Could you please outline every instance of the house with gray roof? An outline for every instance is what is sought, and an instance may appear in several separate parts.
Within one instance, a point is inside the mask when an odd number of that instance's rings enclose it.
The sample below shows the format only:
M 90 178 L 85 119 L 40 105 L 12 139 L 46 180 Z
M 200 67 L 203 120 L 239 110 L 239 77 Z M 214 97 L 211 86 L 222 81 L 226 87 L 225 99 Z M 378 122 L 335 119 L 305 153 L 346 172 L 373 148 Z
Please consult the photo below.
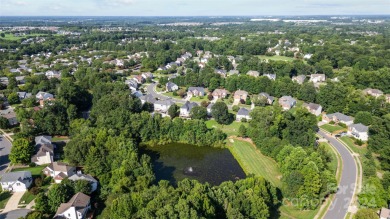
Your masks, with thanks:
M 55 97 L 51 94 L 46 92 L 39 91 L 36 95 L 36 98 L 39 100 L 49 100 L 54 98 Z
M 292 77 L 292 81 L 297 82 L 299 84 L 303 84 L 306 78 L 306 75 L 297 75 L 299 76 L 294 76 Z
M 338 112 L 335 112 L 337 113 L 323 115 L 323 119 L 321 119 L 325 122 L 329 122 L 334 121 L 332 122 L 338 123 L 340 122 L 346 124 L 347 126 L 353 124 L 353 117 L 348 116 Z
M 267 104 L 272 105 L 272 104 L 274 101 L 274 97 L 268 94 L 269 93 L 262 92 L 259 94 L 259 98 L 266 98 L 267 102 Z
M 14 172 L 4 173 L 0 181 L 2 188 L 3 191 L 20 192 L 27 191 L 30 186 L 31 186 L 33 179 L 30 171 L 17 171 L 19 172 Z
M 154 103 L 154 111 L 158 112 L 165 113 L 168 111 L 169 107 L 173 105 L 175 103 L 170 99 L 166 99 L 168 100 L 159 100 Z
M 311 74 L 310 77 L 310 81 L 314 83 L 324 82 L 326 81 L 326 77 L 325 74 Z
M 91 191 L 89 192 L 93 192 L 96 191 L 98 185 L 98 181 L 90 175 L 88 174 L 84 174 L 80 171 L 75 174 L 69 177 L 68 179 L 72 181 L 84 180 L 89 182 L 91 186 Z
M 271 80 L 276 80 L 276 74 L 266 74 L 262 75 L 270 79 Z
M 23 92 L 17 92 L 19 99 L 22 100 L 30 97 L 33 95 L 31 93 Z
M 250 120 L 251 119 L 250 114 L 250 110 L 249 110 L 245 108 L 240 108 L 236 115 L 236 120 L 238 121 L 242 121 L 242 119 Z
M 368 126 L 366 126 L 360 123 L 356 124 L 353 124 L 348 126 L 348 134 L 349 134 L 358 139 L 363 141 L 367 141 L 368 139 Z
M 76 194 L 66 203 L 62 203 L 57 210 L 56 215 L 55 213 L 54 219 L 65 219 L 63 218 L 70 219 L 83 219 L 87 218 L 87 214 L 91 207 L 90 204 L 90 196 L 84 194 L 80 192 Z
M 283 109 L 284 110 L 289 110 L 296 105 L 296 101 L 293 97 L 289 96 L 283 96 L 279 99 L 279 103 L 280 105 Z
M 67 164 L 60 162 L 52 162 L 51 164 L 42 170 L 45 175 L 54 178 L 55 182 L 58 183 L 59 183 L 64 179 L 71 176 L 76 173 L 76 168 Z
M 204 96 L 206 92 L 205 89 L 206 88 L 200 87 L 189 87 L 188 90 L 187 95 L 188 97 L 197 96 Z
M 367 95 L 370 95 L 377 98 L 378 97 L 382 96 L 384 94 L 381 90 L 377 89 L 368 88 L 364 90 L 363 89 L 363 93 Z
M 153 104 L 157 101 L 154 97 L 154 96 L 150 94 L 146 94 L 148 95 L 145 95 L 138 98 L 140 99 L 142 104 L 143 104 L 147 103 L 145 102 Z
M 175 91 L 179 89 L 178 85 L 176 85 L 176 84 L 172 82 L 168 82 L 167 84 L 166 82 L 166 91 L 171 92 Z
M 317 116 L 319 116 L 322 112 L 322 106 L 318 104 L 312 103 L 304 103 L 303 106 L 311 113 Z
M 190 113 L 193 108 L 200 105 L 196 104 L 198 103 L 186 101 L 186 103 L 181 107 L 180 108 L 180 116 L 183 117 L 190 117 Z
M 261 74 L 257 71 L 255 71 L 251 70 L 247 72 L 247 75 L 255 77 L 259 77 L 260 75 Z
M 50 136 L 38 136 L 36 137 L 35 138 L 35 153 L 31 158 L 31 162 L 36 163 L 34 164 L 40 165 L 49 164 L 53 162 L 54 150 L 54 146 L 51 141 L 52 137 Z

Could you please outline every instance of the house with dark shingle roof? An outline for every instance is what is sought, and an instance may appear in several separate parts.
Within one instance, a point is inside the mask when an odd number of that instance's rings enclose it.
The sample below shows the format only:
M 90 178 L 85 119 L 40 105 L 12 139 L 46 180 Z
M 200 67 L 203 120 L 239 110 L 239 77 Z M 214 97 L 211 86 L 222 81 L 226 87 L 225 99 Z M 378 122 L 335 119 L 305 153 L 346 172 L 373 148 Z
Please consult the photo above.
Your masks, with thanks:
M 317 116 L 319 116 L 321 114 L 322 110 L 322 106 L 318 104 L 312 103 L 304 103 L 303 106 L 311 113 Z
M 189 87 L 188 89 L 187 96 L 204 96 L 206 92 L 205 93 L 205 88 L 201 87 Z
M 240 121 L 245 118 L 245 119 L 249 120 L 251 119 L 250 114 L 250 110 L 249 110 L 245 108 L 240 108 L 236 115 L 236 120 L 239 121 Z
M 353 124 L 353 117 L 348 116 L 338 112 L 335 112 L 337 113 L 323 115 L 323 121 L 327 122 L 331 122 L 332 121 L 336 123 L 340 123 L 339 122 L 343 123 L 347 125 L 349 125 Z
M 91 191 L 89 192 L 93 192 L 97 189 L 98 181 L 90 175 L 88 174 L 83 174 L 80 172 L 78 172 L 78 173 L 71 176 L 68 179 L 72 181 L 84 180 L 89 182 L 91 186 Z
M 293 97 L 289 96 L 283 96 L 279 99 L 279 103 L 280 105 L 283 109 L 284 110 L 289 110 L 296 105 L 296 101 Z
M 54 146 L 51 141 L 52 137 L 50 136 L 39 136 L 35 137 L 35 144 L 36 142 L 35 149 L 35 153 L 32 157 L 30 161 L 38 165 L 40 165 L 49 164 L 53 162 L 54 150 Z
M 191 110 L 195 107 L 199 105 L 198 104 L 194 102 L 185 101 L 187 102 L 181 107 L 180 108 L 180 116 L 183 117 L 189 117 L 190 115 Z
M 25 191 L 31 186 L 33 179 L 30 171 L 17 171 L 19 172 L 14 172 L 4 173 L 0 181 L 2 188 L 3 191 L 5 191 L 20 192 Z
M 176 84 L 172 82 L 168 82 L 167 84 L 166 82 L 166 91 L 170 92 L 175 91 L 179 89 L 178 85 L 176 85 Z
M 358 139 L 363 141 L 367 141 L 368 139 L 368 126 L 366 126 L 360 123 L 356 124 L 353 124 L 349 126 L 348 127 L 348 134 L 349 134 Z
M 263 92 L 259 94 L 259 98 L 266 98 L 267 102 L 267 104 L 272 105 L 272 104 L 274 101 L 274 97 L 269 95 L 268 93 Z
M 84 194 L 80 192 L 76 194 L 66 203 L 62 203 L 57 210 L 56 215 L 55 213 L 54 219 L 64 219 L 62 218 L 71 219 L 83 219 L 87 218 L 87 213 L 90 209 L 91 208 L 90 203 L 90 196 Z

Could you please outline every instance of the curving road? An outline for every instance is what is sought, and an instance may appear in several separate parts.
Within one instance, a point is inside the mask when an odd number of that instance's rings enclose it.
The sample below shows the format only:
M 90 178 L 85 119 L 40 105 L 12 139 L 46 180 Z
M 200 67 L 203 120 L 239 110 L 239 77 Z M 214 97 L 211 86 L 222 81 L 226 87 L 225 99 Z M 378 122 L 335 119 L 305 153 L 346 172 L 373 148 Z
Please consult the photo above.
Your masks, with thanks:
M 357 167 L 353 156 L 347 148 L 343 145 L 335 138 L 329 135 L 322 131 L 318 131 L 318 134 L 328 140 L 339 153 L 341 157 L 343 164 L 340 183 L 339 182 L 338 190 L 332 203 L 324 217 L 326 219 L 343 219 L 346 215 L 348 213 L 349 207 L 354 196 L 357 178 Z

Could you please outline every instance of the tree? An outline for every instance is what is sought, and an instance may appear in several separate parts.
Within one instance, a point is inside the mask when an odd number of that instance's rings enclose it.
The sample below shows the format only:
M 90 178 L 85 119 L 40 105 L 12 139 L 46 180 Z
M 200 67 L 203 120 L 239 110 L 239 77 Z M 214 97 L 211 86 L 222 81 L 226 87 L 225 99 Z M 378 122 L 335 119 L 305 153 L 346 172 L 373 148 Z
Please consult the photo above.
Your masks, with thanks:
M 364 209 L 359 209 L 355 215 L 354 219 L 377 219 L 378 217 L 376 210 L 372 209 L 362 208 Z
M 246 106 L 247 105 L 251 105 L 252 103 L 252 102 L 249 96 L 248 95 L 245 101 Z
M 354 121 L 355 124 L 361 123 L 367 126 L 371 125 L 372 121 L 372 116 L 370 112 L 364 111 L 360 111 L 356 113 Z
M 44 219 L 46 218 L 42 212 L 38 211 L 33 211 L 29 212 L 26 216 L 25 219 Z
M 14 92 L 10 94 L 7 99 L 8 99 L 9 104 L 12 104 L 10 105 L 20 103 L 19 97 L 17 93 L 15 92 Z
M 71 195 L 70 193 L 70 189 L 67 185 L 61 184 L 54 184 L 47 194 L 49 207 L 52 212 L 55 212 L 62 202 L 63 203 L 64 203 L 68 201 Z
M 20 138 L 13 141 L 10 155 L 9 156 L 11 162 L 15 164 L 20 163 L 21 163 L 25 164 L 30 162 L 31 156 L 33 152 L 34 149 L 35 148 L 30 145 L 28 140 L 23 138 Z
M 178 116 L 179 112 L 179 108 L 180 109 L 176 104 L 174 104 L 170 106 L 168 110 L 168 114 L 172 119 Z
M 48 199 L 47 195 L 42 192 L 38 194 L 35 200 L 35 209 L 44 213 L 50 213 L 50 207 L 48 203 Z
M 241 124 L 238 131 L 239 131 L 239 136 L 242 137 L 247 137 L 247 133 L 246 135 L 247 130 L 245 126 L 246 125 Z
M 10 127 L 10 125 L 8 119 L 5 119 L 7 118 L 1 116 L 0 119 L 0 128 L 2 129 L 6 129 Z
M 200 106 L 196 106 L 192 108 L 190 114 L 191 118 L 193 119 L 206 120 L 208 115 L 207 114 L 207 109 L 204 107 Z
M 232 121 L 233 120 L 231 115 L 229 114 L 227 105 L 223 102 L 217 102 L 212 106 L 211 113 L 214 119 L 220 124 L 230 124 Z
M 92 189 L 92 187 L 90 182 L 86 180 L 76 180 L 73 184 L 75 194 L 76 193 L 81 192 L 85 194 L 90 194 Z

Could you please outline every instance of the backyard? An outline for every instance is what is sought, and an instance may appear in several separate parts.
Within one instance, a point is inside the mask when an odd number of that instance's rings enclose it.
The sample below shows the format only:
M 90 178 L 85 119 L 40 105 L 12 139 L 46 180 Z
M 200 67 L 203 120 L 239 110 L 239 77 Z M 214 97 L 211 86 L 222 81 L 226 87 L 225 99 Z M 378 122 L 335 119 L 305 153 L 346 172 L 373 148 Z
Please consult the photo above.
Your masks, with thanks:
M 219 129 L 223 132 L 227 134 L 227 136 L 237 136 L 239 128 L 241 125 L 242 124 L 247 127 L 248 125 L 248 123 L 239 122 L 235 121 L 232 123 L 228 125 L 223 125 L 219 124 L 214 120 L 213 119 L 211 120 L 206 121 L 206 124 L 207 128 L 211 129 L 212 128 Z
M 27 167 L 14 169 L 10 172 L 26 171 L 30 171 L 33 177 L 39 177 L 41 175 L 42 171 L 46 166 L 36 166 L 34 167 Z

